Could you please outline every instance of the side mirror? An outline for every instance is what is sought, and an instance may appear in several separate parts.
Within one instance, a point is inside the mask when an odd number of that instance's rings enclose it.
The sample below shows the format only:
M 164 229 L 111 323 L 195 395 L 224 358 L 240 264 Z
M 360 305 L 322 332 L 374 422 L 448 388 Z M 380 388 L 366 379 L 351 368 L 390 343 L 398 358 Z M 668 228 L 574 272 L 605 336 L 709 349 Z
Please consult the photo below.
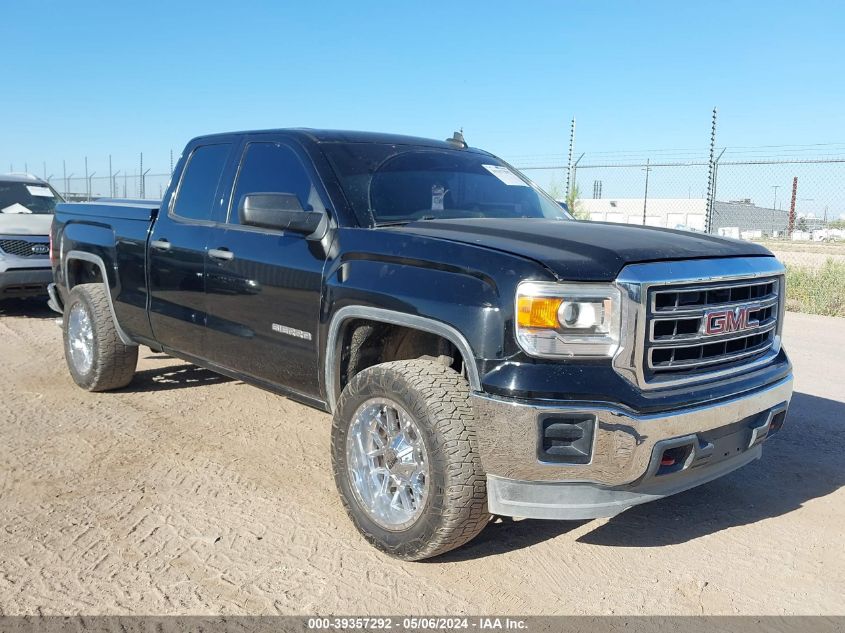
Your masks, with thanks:
M 327 219 L 325 213 L 313 211 L 304 211 L 296 195 L 287 193 L 253 193 L 243 196 L 239 204 L 239 218 L 242 225 L 254 226 L 273 230 L 288 231 L 309 236 L 315 233 L 324 223 Z

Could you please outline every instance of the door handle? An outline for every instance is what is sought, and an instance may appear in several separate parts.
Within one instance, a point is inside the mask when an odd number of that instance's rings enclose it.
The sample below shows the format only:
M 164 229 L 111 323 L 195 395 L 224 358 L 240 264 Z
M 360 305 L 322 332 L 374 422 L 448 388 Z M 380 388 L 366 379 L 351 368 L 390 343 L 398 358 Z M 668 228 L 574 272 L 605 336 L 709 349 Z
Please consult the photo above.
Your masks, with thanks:
M 151 248 L 161 251 L 169 251 L 171 248 L 171 243 L 167 239 L 163 238 L 156 240 L 152 240 L 150 243 Z
M 234 253 L 224 247 L 222 248 L 209 249 L 208 254 L 210 258 L 220 261 L 231 261 L 234 257 Z

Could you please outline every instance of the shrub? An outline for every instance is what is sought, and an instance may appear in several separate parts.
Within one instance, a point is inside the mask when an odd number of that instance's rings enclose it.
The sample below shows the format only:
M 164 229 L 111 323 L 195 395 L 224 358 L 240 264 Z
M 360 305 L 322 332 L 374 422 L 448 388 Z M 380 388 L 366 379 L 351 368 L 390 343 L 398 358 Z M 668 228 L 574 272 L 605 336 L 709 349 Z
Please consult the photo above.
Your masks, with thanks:
M 828 258 L 822 267 L 787 265 L 787 299 L 786 306 L 788 310 L 831 316 L 845 317 L 845 262 Z

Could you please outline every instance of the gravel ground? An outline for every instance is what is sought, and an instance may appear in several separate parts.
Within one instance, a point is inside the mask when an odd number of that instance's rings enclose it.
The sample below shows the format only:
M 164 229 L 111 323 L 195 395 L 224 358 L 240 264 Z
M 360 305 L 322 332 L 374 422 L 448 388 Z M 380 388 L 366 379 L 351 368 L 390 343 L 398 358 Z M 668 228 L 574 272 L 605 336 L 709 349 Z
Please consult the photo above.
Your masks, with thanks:
M 582 522 L 509 521 L 493 523 L 468 547 L 431 562 L 402 563 L 383 556 L 363 542 L 345 516 L 334 488 L 329 465 L 329 416 L 143 348 L 136 381 L 119 393 L 89 394 L 75 387 L 63 363 L 59 331 L 50 313 L 37 302 L 7 302 L 0 306 L 0 391 L 0 614 L 329 614 L 657 614 L 845 614 L 845 489 L 845 389 L 845 320 L 788 314 L 785 338 L 795 364 L 797 391 L 785 431 L 766 445 L 764 459 L 697 490 L 633 509 L 613 519 Z

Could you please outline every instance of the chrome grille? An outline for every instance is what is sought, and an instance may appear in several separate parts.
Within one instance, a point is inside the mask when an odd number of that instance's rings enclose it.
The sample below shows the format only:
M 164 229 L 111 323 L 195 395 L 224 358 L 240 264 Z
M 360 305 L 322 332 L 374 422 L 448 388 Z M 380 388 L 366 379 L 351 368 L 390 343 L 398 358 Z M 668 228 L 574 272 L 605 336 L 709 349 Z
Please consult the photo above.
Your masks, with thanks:
M 646 380 L 668 374 L 707 372 L 752 360 L 766 353 L 774 345 L 777 332 L 781 282 L 779 276 L 726 283 L 694 284 L 652 287 L 648 293 L 646 335 L 643 348 L 645 376 Z M 708 332 L 707 320 L 719 319 L 733 324 L 732 331 L 720 331 Z
M 44 252 L 34 252 L 33 247 L 37 250 L 49 249 L 49 241 L 43 238 L 31 239 L 8 239 L 4 238 L 0 240 L 0 251 L 10 255 L 21 257 L 44 258 L 48 257 L 50 251 Z

